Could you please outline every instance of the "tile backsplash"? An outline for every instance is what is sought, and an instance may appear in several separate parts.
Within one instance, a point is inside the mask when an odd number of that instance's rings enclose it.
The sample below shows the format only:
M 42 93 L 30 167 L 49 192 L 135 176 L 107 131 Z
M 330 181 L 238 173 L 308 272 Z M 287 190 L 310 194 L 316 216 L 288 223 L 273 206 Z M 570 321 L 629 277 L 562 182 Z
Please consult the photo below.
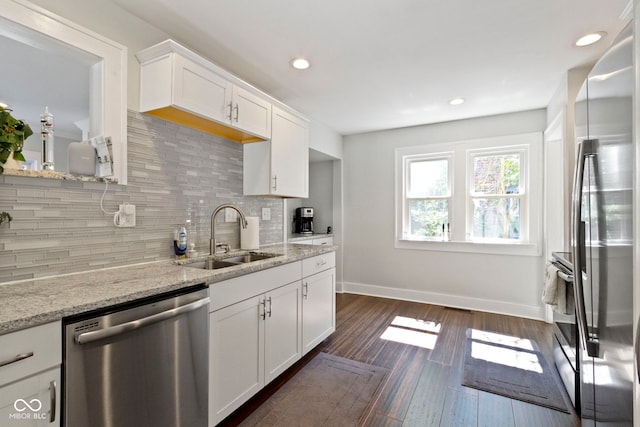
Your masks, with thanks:
M 56 180 L 0 175 L 0 211 L 8 211 L 14 218 L 11 223 L 0 225 L 0 282 L 27 279 L 173 258 L 172 240 L 175 228 L 189 223 L 189 240 L 196 243 L 197 252 L 208 252 L 211 212 L 221 203 L 235 203 L 249 216 L 260 216 L 262 207 L 271 208 L 271 221 L 260 221 L 260 245 L 279 243 L 283 241 L 283 200 L 242 195 L 243 150 L 240 144 L 129 110 L 128 115 L 128 186 L 110 184 L 105 192 L 105 183 Z M 216 218 L 217 240 L 229 243 L 233 249 L 239 247 L 239 226 L 237 222 L 224 223 L 225 215 L 222 211 Z M 134 204 L 136 208 L 136 226 L 132 228 L 118 228 L 113 225 L 113 213 L 124 203 Z M 104 193 L 102 204 L 106 213 L 101 210 L 101 199 Z

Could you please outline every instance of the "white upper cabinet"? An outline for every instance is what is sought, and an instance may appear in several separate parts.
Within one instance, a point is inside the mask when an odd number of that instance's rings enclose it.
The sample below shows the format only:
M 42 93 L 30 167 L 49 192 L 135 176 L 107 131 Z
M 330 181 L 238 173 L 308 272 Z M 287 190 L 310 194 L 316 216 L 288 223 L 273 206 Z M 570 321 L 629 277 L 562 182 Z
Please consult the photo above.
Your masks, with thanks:
M 141 64 L 140 77 L 140 111 L 183 125 L 242 143 L 260 141 L 271 138 L 271 101 L 269 97 L 202 57 L 171 40 L 167 40 L 140 52 L 136 55 Z
M 148 111 L 174 104 L 184 109 L 221 122 L 227 121 L 229 108 L 232 96 L 232 83 L 212 71 L 189 60 L 179 55 L 168 54 L 144 65 L 143 70 L 144 81 L 141 100 L 141 110 Z M 173 84 L 165 80 L 168 73 L 174 73 Z M 163 62 L 166 69 L 162 69 L 162 64 L 157 70 L 153 69 Z M 154 91 L 154 86 L 161 90 Z
M 277 107 L 273 105 L 272 116 L 272 126 L 271 141 L 249 144 L 244 146 L 244 178 L 243 183 L 245 195 L 263 195 L 287 197 L 308 198 L 308 121 L 298 116 Z
M 230 104 L 231 116 L 231 120 L 233 125 L 238 128 L 243 129 L 247 132 L 267 138 L 271 136 L 272 118 L 272 106 L 270 102 L 259 96 L 247 90 L 234 85 L 232 93 L 232 100 Z

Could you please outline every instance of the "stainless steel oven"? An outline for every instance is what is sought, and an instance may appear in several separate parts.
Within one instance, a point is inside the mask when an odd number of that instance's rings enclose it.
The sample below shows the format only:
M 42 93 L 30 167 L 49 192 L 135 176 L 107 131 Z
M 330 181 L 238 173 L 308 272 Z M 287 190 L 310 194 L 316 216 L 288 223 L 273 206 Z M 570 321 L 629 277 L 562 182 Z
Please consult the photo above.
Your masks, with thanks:
M 553 355 L 555 364 L 569 396 L 577 412 L 580 413 L 580 382 L 578 340 L 577 318 L 576 320 L 573 284 L 573 269 L 572 252 L 553 252 L 551 261 L 558 270 L 558 277 L 566 282 L 566 288 L 567 314 L 554 311 L 553 325 L 554 335 L 553 343 L 554 347 Z
M 206 427 L 208 414 L 208 288 L 199 287 L 186 293 L 171 294 L 96 312 L 77 318 L 66 319 L 64 329 L 65 338 L 63 373 L 64 383 L 63 410 L 63 424 L 69 427 Z

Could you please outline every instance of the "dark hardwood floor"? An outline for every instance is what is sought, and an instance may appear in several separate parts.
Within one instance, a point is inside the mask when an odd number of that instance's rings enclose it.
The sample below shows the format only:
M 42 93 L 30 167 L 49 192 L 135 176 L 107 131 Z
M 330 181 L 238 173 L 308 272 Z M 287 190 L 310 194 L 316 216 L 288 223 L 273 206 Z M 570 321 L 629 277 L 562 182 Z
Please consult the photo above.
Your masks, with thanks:
M 224 421 L 222 425 L 237 425 L 270 396 L 320 351 L 358 361 L 388 368 L 390 372 L 375 399 L 366 412 L 362 422 L 362 426 L 504 426 L 531 427 L 554 426 L 580 426 L 580 419 L 574 412 L 568 414 L 466 387 L 461 385 L 464 360 L 466 329 L 471 328 L 534 340 L 538 343 L 549 365 L 553 368 L 551 326 L 544 322 L 488 313 L 447 308 L 439 306 L 349 294 L 337 294 L 337 331 L 324 342 Z M 436 345 L 422 347 L 380 338 L 397 316 L 423 321 L 428 330 L 430 322 L 441 327 L 432 334 Z

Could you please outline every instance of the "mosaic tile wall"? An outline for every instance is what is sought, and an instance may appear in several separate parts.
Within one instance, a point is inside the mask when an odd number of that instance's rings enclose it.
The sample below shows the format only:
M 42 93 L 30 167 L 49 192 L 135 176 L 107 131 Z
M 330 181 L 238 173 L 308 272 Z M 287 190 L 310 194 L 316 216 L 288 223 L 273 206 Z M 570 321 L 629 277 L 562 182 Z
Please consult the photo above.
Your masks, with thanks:
M 262 207 L 271 208 L 271 221 L 260 221 L 260 245 L 282 242 L 283 214 L 283 200 L 242 195 L 242 145 L 129 110 L 128 117 L 128 185 L 109 185 L 106 194 L 104 183 L 53 180 L 0 175 L 0 211 L 9 211 L 14 218 L 13 222 L 0 225 L 0 283 L 5 282 L 174 258 L 172 243 L 175 228 L 189 222 L 189 237 L 199 252 L 208 252 L 211 213 L 220 203 L 238 204 L 248 216 L 261 216 Z M 239 223 L 224 223 L 225 215 L 222 211 L 216 218 L 217 240 L 229 243 L 233 249 L 239 247 Z M 123 202 L 136 205 L 136 228 L 118 228 L 113 225 L 113 214 Z M 108 214 L 103 213 L 99 204 L 104 192 L 103 207 Z

